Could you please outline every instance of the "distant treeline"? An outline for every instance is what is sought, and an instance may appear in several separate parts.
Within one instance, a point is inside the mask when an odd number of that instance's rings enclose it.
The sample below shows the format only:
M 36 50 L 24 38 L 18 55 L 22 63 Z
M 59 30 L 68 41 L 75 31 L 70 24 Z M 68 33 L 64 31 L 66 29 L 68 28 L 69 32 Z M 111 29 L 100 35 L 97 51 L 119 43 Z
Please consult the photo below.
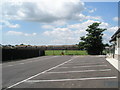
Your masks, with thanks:
M 34 57 L 43 56 L 45 55 L 45 51 L 43 50 L 32 48 L 2 48 L 2 61 L 7 61 L 12 60 L 23 59 L 30 58 Z
M 35 48 L 43 50 L 79 50 L 79 49 L 78 45 L 51 45 L 47 46 L 17 46 L 17 48 Z
M 46 46 L 48 45 L 38 46 L 25 45 L 21 44 L 23 45 L 10 46 L 12 45 L 3 46 L 3 48 L 31 48 L 34 49 L 32 48 L 36 49 L 47 50 L 77 50 L 81 49 L 77 46 L 79 45 L 50 45 Z
M 47 50 L 79 50 L 79 49 L 78 45 L 57 45 L 55 46 L 41 46 L 42 49 Z

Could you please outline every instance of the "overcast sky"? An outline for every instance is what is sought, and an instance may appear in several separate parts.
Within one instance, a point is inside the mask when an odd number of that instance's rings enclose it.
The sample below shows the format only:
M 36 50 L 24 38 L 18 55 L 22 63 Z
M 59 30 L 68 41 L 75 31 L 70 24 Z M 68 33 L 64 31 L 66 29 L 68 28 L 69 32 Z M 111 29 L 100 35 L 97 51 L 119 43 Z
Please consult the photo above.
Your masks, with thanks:
M 88 26 L 95 22 L 101 22 L 100 28 L 104 28 L 108 28 L 107 29 L 104 33 L 103 39 L 104 43 L 107 43 L 118 28 L 118 3 L 116 2 L 85 2 L 78 0 L 3 0 L 0 6 L 2 6 L 2 13 L 0 14 L 0 18 L 2 15 L 2 19 L 0 21 L 0 33 L 2 33 L 2 44 L 10 44 L 14 45 L 24 43 L 22 44 L 39 45 L 63 45 L 68 44 L 66 45 L 76 44 L 80 41 L 80 37 L 85 35 L 86 33 L 85 29 L 87 29 L 87 25 Z

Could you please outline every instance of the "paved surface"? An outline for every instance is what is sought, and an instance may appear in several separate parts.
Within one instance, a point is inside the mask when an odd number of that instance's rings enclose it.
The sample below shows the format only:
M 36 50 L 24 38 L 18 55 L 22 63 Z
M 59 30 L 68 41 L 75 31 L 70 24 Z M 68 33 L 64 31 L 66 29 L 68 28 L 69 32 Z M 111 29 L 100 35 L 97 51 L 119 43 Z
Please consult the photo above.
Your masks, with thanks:
M 118 60 L 113 58 L 107 57 L 106 60 L 112 65 L 119 71 L 120 71 L 120 61 Z
M 3 65 L 3 88 L 7 89 L 8 88 L 118 88 L 118 71 L 110 64 L 106 61 L 104 56 L 43 56 L 45 57 L 40 57 L 13 62 L 5 63 Z

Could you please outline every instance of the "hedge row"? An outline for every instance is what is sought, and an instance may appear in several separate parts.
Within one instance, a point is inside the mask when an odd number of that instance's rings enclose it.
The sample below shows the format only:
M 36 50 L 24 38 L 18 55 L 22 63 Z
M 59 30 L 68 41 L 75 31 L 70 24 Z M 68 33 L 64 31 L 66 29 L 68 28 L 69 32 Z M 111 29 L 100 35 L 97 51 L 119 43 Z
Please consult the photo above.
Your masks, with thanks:
M 28 49 L 22 48 L 24 49 L 2 49 L 2 61 L 6 61 L 19 59 L 23 59 L 30 58 L 34 57 L 43 56 L 45 55 L 45 51 L 44 50 L 34 49 Z

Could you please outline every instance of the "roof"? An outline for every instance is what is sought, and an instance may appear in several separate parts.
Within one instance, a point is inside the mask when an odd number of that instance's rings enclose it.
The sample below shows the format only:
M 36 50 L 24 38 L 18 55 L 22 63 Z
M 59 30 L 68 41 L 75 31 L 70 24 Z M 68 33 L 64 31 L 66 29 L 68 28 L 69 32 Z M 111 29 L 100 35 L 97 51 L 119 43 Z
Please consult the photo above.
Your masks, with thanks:
M 120 27 L 111 38 L 110 42 L 117 40 L 116 39 L 117 34 L 120 33 Z

